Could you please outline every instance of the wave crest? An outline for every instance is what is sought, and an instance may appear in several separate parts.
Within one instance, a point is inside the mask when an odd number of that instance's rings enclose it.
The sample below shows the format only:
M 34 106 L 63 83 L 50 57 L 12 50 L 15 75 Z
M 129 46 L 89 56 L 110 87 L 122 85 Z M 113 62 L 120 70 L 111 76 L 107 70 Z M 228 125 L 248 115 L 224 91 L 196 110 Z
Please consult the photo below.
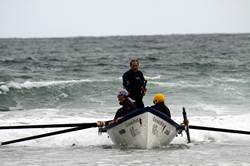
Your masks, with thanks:
M 88 83 L 95 82 L 107 82 L 110 80 L 94 80 L 86 79 L 83 79 L 79 80 L 66 80 L 48 81 L 26 81 L 22 83 L 15 82 L 11 81 L 11 82 L 4 84 L 2 81 L 2 85 L 0 87 L 0 92 L 8 92 L 10 88 L 19 89 L 28 89 L 44 87 L 54 86 L 61 85 L 72 84 L 76 84 L 86 82 L 90 82 Z

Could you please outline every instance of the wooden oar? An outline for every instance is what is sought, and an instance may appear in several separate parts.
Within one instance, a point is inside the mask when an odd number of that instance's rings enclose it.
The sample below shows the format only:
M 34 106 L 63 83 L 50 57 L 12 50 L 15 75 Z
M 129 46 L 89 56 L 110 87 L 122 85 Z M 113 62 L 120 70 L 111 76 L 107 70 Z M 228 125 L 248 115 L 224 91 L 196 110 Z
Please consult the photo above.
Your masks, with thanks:
M 43 134 L 27 137 L 19 139 L 12 140 L 3 142 L 0 143 L 0 145 L 5 145 L 19 142 L 23 142 L 24 141 L 36 139 L 50 136 L 55 135 L 71 132 L 84 129 L 93 127 L 97 127 L 97 124 L 95 123 L 88 123 L 79 127 L 76 127 L 68 129 L 56 131 Z
M 189 125 L 190 130 L 191 129 L 204 130 L 210 131 L 223 132 L 232 133 L 241 134 L 245 134 L 250 135 L 250 131 L 236 130 L 231 129 L 219 128 L 209 127 L 203 126 L 199 126 Z
M 9 129 L 27 129 L 42 128 L 53 128 L 68 127 L 76 127 L 85 126 L 89 124 L 93 124 L 91 123 L 70 123 L 68 124 L 46 124 L 42 125 L 44 124 L 36 125 L 26 125 L 10 126 L 0 126 L 0 130 Z
M 189 121 L 188 121 L 186 112 L 184 106 L 183 109 L 183 120 L 184 118 L 183 122 L 185 126 L 185 130 L 187 137 L 188 143 L 190 143 L 191 142 L 189 130 Z

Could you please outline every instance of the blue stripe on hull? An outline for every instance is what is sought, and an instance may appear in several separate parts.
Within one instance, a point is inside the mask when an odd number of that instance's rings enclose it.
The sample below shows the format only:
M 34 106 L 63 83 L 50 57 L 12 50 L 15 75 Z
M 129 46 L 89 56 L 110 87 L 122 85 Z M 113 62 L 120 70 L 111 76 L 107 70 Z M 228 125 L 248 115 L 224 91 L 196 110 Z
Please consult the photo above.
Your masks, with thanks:
M 166 121 L 170 124 L 176 127 L 177 130 L 180 130 L 184 128 L 178 124 L 170 118 L 161 112 L 157 110 L 150 107 L 146 107 L 144 108 L 133 111 L 125 116 L 120 120 L 116 123 L 113 123 L 107 126 L 106 127 L 107 131 L 108 130 L 122 123 L 127 120 L 137 116 L 144 113 L 149 112 L 162 119 Z

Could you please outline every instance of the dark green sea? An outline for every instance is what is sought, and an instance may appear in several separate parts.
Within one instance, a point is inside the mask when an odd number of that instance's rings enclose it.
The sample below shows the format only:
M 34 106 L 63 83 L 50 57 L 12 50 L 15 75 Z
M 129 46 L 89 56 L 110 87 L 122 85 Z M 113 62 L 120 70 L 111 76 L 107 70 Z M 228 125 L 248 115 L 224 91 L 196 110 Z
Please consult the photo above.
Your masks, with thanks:
M 120 107 L 116 98 L 117 91 L 122 90 L 121 75 L 129 69 L 129 61 L 133 58 L 139 58 L 141 70 L 148 81 L 147 87 L 148 91 L 144 99 L 145 105 L 151 106 L 154 93 L 161 92 L 167 94 L 167 104 L 175 121 L 182 122 L 182 107 L 185 107 L 191 124 L 243 130 L 250 130 L 250 34 L 205 34 L 203 35 L 170 35 L 148 36 L 86 37 L 66 38 L 0 39 L 0 125 L 7 125 L 86 122 L 111 119 L 116 111 Z M 96 129 L 87 129 L 82 131 L 0 147 L 0 157 L 1 165 L 87 165 L 239 165 L 250 165 L 250 136 L 200 131 L 191 130 L 191 136 L 193 143 L 187 145 L 185 137 L 178 137 L 167 147 L 152 150 L 122 149 L 113 146 L 111 141 L 106 134 L 98 136 Z M 0 142 L 46 132 L 51 130 L 36 129 L 32 130 L 0 130 Z

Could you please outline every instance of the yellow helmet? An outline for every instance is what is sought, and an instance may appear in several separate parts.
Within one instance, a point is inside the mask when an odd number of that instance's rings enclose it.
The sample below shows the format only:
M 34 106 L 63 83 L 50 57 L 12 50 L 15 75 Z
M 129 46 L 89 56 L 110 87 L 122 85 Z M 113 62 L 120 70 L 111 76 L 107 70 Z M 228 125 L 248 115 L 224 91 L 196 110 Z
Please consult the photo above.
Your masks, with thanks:
M 153 102 L 155 104 L 163 102 L 165 102 L 166 97 L 165 96 L 165 95 L 161 93 L 158 93 L 154 95 Z

